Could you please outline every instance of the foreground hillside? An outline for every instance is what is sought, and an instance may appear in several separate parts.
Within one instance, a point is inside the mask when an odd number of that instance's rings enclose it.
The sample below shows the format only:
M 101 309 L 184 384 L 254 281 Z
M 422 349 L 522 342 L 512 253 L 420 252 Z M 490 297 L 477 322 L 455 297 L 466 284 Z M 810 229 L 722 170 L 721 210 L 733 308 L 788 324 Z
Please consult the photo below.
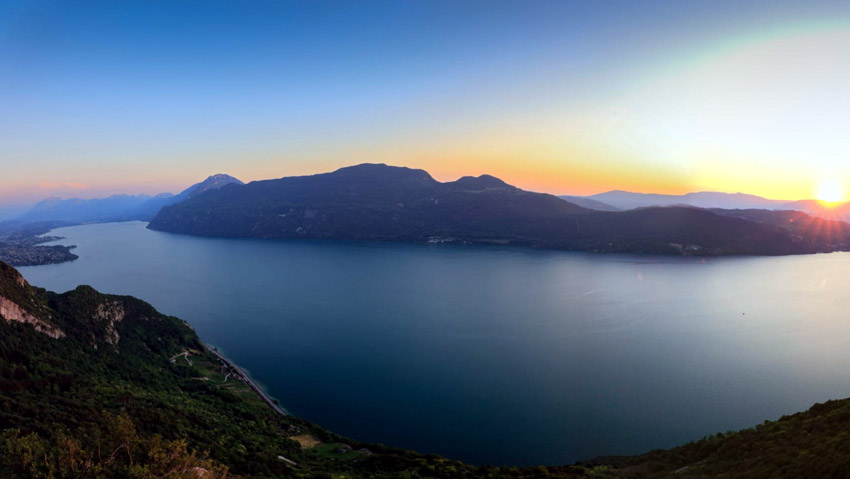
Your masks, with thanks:
M 735 432 L 720 433 L 671 450 L 654 452 L 640 456 L 625 458 L 606 458 L 595 461 L 622 477 L 637 478 L 669 478 L 702 479 L 717 478 L 740 479 L 807 478 L 834 479 L 850 477 L 850 398 L 815 405 L 807 411 L 783 417 L 777 421 L 767 421 L 753 428 Z
M 297 238 L 387 241 L 504 244 L 582 251 L 661 254 L 713 255 L 747 254 L 754 255 L 800 254 L 850 249 L 850 225 L 821 219 L 811 222 L 778 224 L 770 217 L 765 218 L 725 215 L 690 207 L 650 208 L 626 211 L 600 211 L 587 209 L 554 196 L 521 190 L 491 176 L 465 177 L 453 182 L 440 183 L 423 170 L 365 164 L 341 169 L 331 173 L 256 182 L 245 185 L 229 185 L 162 209 L 149 225 L 151 229 L 176 233 L 222 237 Z
M 300 478 L 544 478 L 842 478 L 850 476 L 850 400 L 831 401 L 801 413 L 743 431 L 719 434 L 667 451 L 656 451 L 642 456 L 600 458 L 580 465 L 526 468 L 474 466 L 441 458 L 340 437 L 295 417 L 279 414 L 239 379 L 239 370 L 225 363 L 203 345 L 188 325 L 175 318 L 162 315 L 136 298 L 106 295 L 84 286 L 60 295 L 29 286 L 13 268 L 0 263 L 0 451 L 0 478 L 101 478 L 124 477 L 159 478 L 287 477 Z

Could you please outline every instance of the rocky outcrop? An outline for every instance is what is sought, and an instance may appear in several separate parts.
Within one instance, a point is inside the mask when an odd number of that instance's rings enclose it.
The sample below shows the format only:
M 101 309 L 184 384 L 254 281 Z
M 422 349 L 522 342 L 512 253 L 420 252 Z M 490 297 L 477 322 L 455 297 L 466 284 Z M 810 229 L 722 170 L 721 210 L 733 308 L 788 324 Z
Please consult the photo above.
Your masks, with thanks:
M 102 294 L 90 286 L 83 285 L 61 294 L 54 293 L 28 284 L 18 271 L 4 263 L 0 262 L 0 330 L 15 332 L 20 331 L 13 322 L 27 324 L 38 333 L 43 333 L 44 342 L 51 343 L 53 339 L 60 339 L 62 343 L 84 345 L 95 350 L 109 350 L 117 354 L 148 354 L 153 356 L 181 341 L 199 349 L 203 347 L 188 325 L 175 318 L 160 314 L 149 304 L 129 296 Z
M 124 319 L 126 314 L 123 305 L 117 301 L 106 302 L 99 304 L 95 313 L 95 320 L 106 322 L 104 340 L 111 345 L 116 346 L 120 338 L 116 328 L 116 324 Z
M 26 311 L 17 304 L 0 295 L 0 315 L 8 321 L 15 321 L 30 324 L 38 331 L 56 339 L 66 336 L 62 330 L 46 321 L 31 314 Z

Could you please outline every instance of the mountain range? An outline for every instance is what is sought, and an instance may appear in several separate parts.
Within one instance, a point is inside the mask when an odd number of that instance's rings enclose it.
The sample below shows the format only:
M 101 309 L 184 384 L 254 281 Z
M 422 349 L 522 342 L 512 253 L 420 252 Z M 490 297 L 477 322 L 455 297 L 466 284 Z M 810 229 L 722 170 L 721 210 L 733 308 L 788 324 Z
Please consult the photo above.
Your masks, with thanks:
M 628 208 L 619 208 L 595 199 L 589 197 L 575 196 L 563 195 L 559 197 L 573 204 L 589 209 L 601 211 L 621 211 Z
M 724 214 L 696 207 L 652 207 L 618 211 L 600 211 L 583 207 L 552 195 L 524 191 L 492 176 L 465 177 L 453 182 L 437 182 L 426 171 L 378 164 L 362 164 L 323 174 L 259 181 L 243 185 L 232 184 L 163 208 L 149 224 L 149 229 L 202 236 L 389 241 L 444 243 L 502 244 L 599 252 L 718 255 L 737 254 L 783 254 L 810 253 L 850 249 L 850 224 L 811 217 L 801 213 L 794 221 L 777 211 L 751 210 L 746 214 Z
M 690 206 L 709 209 L 757 209 L 798 211 L 826 219 L 850 222 L 850 203 L 826 203 L 816 200 L 806 200 L 792 201 L 768 199 L 758 196 L 741 193 L 703 192 L 696 192 L 680 195 L 648 194 L 616 190 L 589 196 L 560 196 L 565 200 L 587 208 L 603 211 L 612 211 L 661 206 Z
M 850 204 L 828 205 L 812 200 L 788 202 L 739 193 L 696 192 L 683 195 L 663 195 L 613 191 L 587 197 L 549 195 L 522 190 L 492 176 L 464 177 L 452 182 L 437 182 L 426 171 L 365 163 L 324 174 L 259 181 L 246 184 L 230 176 L 218 173 L 176 195 L 118 195 L 95 200 L 47 198 L 16 219 L 0 223 L 0 233 L 5 244 L 0 258 L 20 265 L 49 263 L 75 257 L 68 251 L 55 251 L 15 239 L 41 234 L 54 227 L 85 223 L 137 220 L 148 221 L 151 229 L 183 234 L 228 237 L 290 238 L 451 243 L 501 244 L 597 252 L 703 255 L 755 254 L 770 255 L 825 252 L 850 249 L 850 233 L 846 221 L 850 221 Z
M 10 218 L 0 224 L 8 227 L 17 224 L 57 221 L 67 224 L 134 220 L 149 221 L 165 206 L 176 204 L 211 189 L 216 189 L 228 184 L 245 184 L 234 177 L 222 174 L 215 174 L 177 194 L 163 193 L 155 196 L 118 194 L 104 198 L 87 199 L 50 197 L 32 206 L 12 205 L 0 207 L 0 217 Z M 674 206 L 689 206 L 708 209 L 755 209 L 799 211 L 826 219 L 850 222 L 850 202 L 829 204 L 816 200 L 800 200 L 796 201 L 776 200 L 743 193 L 728 193 L 704 191 L 677 195 L 643 193 L 615 190 L 588 196 L 561 195 L 561 199 L 583 208 L 599 211 L 621 211 L 639 208 Z
M 837 220 L 846 222 L 850 222 L 850 202 L 836 203 L 825 203 L 815 200 L 801 200 L 784 204 L 781 209 L 786 209 L 804 212 L 810 215 L 817 216 L 823 218 Z
M 791 202 L 782 200 L 772 200 L 758 196 L 741 193 L 703 192 L 695 192 L 682 195 L 674 195 L 639 193 L 617 190 L 583 197 L 561 197 L 568 200 L 578 198 L 596 201 L 609 208 L 624 210 L 646 207 L 667 206 L 691 206 L 703 208 L 742 209 L 791 209 L 785 207 Z
M 136 220 L 149 221 L 165 206 L 178 203 L 209 190 L 219 188 L 227 184 L 243 184 L 240 180 L 227 175 L 216 174 L 199 183 L 193 185 L 176 195 L 167 193 L 154 196 L 144 195 L 114 195 L 106 198 L 86 199 L 63 199 L 54 197 L 41 201 L 27 211 L 15 218 L 16 222 L 27 223 L 46 221 L 63 221 L 69 223 L 107 222 Z

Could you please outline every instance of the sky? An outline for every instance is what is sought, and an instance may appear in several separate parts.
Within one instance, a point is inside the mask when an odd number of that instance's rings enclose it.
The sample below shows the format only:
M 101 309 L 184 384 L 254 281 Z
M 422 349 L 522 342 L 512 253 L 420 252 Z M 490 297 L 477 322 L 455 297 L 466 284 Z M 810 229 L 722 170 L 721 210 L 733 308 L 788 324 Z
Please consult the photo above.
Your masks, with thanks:
M 525 189 L 560 194 L 591 194 L 616 189 L 673 194 L 704 190 L 748 193 L 789 200 L 813 197 L 826 183 L 843 191 L 850 182 L 850 5 L 846 2 L 722 1 L 703 2 L 586 0 L 538 1 L 429 0 L 363 1 L 160 0 L 80 1 L 0 0 L 0 206 L 52 197 L 96 197 L 111 194 L 176 192 L 214 173 L 227 173 L 246 181 L 331 171 L 342 166 L 368 162 L 423 168 L 442 181 L 488 173 Z

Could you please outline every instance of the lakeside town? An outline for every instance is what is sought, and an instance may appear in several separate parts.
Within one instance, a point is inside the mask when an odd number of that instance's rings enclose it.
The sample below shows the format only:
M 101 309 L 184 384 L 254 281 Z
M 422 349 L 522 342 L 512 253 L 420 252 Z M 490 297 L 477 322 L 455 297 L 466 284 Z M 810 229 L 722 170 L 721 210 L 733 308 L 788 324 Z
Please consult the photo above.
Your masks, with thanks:
M 57 264 L 78 259 L 77 255 L 71 252 L 76 246 L 52 245 L 48 247 L 40 244 L 61 239 L 57 237 L 29 237 L 21 239 L 5 239 L 0 236 L 0 260 L 15 267 Z

